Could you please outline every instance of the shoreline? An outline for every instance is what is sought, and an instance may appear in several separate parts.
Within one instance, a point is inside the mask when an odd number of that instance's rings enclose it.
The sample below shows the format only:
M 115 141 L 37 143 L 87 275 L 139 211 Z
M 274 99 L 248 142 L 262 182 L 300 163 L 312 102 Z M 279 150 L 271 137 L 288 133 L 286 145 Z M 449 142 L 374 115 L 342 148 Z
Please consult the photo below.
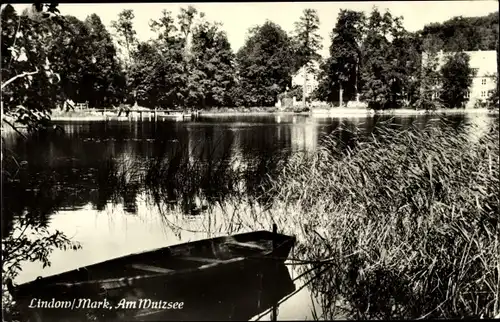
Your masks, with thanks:
M 477 109 L 442 109 L 430 111 L 409 109 L 385 110 L 377 111 L 365 109 L 345 108 L 333 108 L 331 109 L 318 109 L 307 112 L 279 111 L 257 111 L 253 110 L 243 111 L 199 111 L 199 117 L 220 117 L 243 116 L 262 116 L 285 115 L 292 115 L 318 117 L 356 117 L 365 116 L 369 117 L 377 115 L 398 116 L 425 115 L 437 115 L 441 114 L 452 115 L 457 115 L 461 114 L 466 115 L 482 114 L 480 115 L 490 114 L 494 115 L 499 114 L 499 110 L 489 110 L 485 108 Z M 56 121 L 101 121 L 110 120 L 115 121 L 119 120 L 128 121 L 139 121 L 137 113 L 132 112 L 129 117 L 123 116 L 119 117 L 115 114 L 97 115 L 93 112 L 83 113 L 83 115 L 64 115 L 67 113 L 61 113 L 51 116 L 51 120 Z M 190 120 L 190 117 L 182 117 L 182 115 L 158 115 L 157 118 L 163 120 L 175 120 L 180 121 L 185 119 Z M 153 117 L 145 117 L 144 120 L 148 120 L 153 119 Z
M 198 116 L 204 118 L 230 117 L 241 116 L 302 116 L 316 118 L 334 118 L 357 117 L 392 116 L 407 116 L 430 115 L 499 115 L 499 109 L 489 110 L 485 108 L 477 109 L 442 109 L 431 111 L 408 109 L 387 110 L 377 111 L 365 109 L 345 108 L 332 108 L 330 109 L 316 109 L 309 112 L 277 111 L 259 111 L 250 109 L 245 111 L 200 111 Z M 129 117 L 123 116 L 118 117 L 115 113 L 108 112 L 103 115 L 94 111 L 62 113 L 58 111 L 55 115 L 51 115 L 51 121 L 73 122 L 91 122 L 114 121 L 132 121 L 136 122 L 141 121 L 138 113 L 132 112 Z M 183 115 L 181 112 L 177 115 L 157 115 L 157 121 L 189 121 L 194 120 L 189 113 Z M 154 117 L 149 115 L 143 118 L 144 121 L 154 121 Z M 8 130 L 9 126 L 2 123 L 2 130 Z

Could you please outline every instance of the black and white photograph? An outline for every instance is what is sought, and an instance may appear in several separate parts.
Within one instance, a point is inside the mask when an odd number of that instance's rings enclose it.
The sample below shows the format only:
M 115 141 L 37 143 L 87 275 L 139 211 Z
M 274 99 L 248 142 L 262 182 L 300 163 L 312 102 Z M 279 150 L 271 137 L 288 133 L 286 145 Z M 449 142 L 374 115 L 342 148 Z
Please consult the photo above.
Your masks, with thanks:
M 173 2 L 51 3 L 9 2 L 1 4 L 1 168 L 2 322 L 254 321 L 343 320 L 500 319 L 499 49 L 499 1 L 478 0 L 474 1 Z

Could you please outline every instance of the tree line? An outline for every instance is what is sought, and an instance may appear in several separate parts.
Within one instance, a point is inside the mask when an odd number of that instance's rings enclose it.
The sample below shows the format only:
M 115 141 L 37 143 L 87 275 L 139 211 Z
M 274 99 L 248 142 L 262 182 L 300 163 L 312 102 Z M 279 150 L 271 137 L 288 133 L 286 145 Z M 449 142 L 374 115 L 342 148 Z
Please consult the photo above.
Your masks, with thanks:
M 133 103 L 152 108 L 205 108 L 237 106 L 274 106 L 278 94 L 284 92 L 291 83 L 291 77 L 301 64 L 317 54 L 320 42 L 317 35 L 319 20 L 315 11 L 306 9 L 305 16 L 296 23 L 296 36 L 289 35 L 278 25 L 270 21 L 251 29 L 244 46 L 234 54 L 221 24 L 208 21 L 203 13 L 191 6 L 182 9 L 177 17 L 165 9 L 160 18 L 148 23 L 156 37 L 143 41 L 138 39 L 134 26 L 134 14 L 132 10 L 123 10 L 112 24 L 112 30 L 108 31 L 97 14 L 92 14 L 83 21 L 71 16 L 55 15 L 48 19 L 43 19 L 30 8 L 19 14 L 8 4 L 2 11 L 2 47 L 3 79 L 8 79 L 32 69 L 33 74 L 18 80 L 7 87 L 4 93 L 5 111 L 21 106 L 31 110 L 46 110 L 68 99 L 78 102 L 88 101 L 90 107 L 103 107 L 123 103 Z M 51 74 L 41 72 L 50 70 Z M 315 24 L 311 29 L 310 21 Z
M 469 65 L 469 57 L 462 51 L 485 50 L 498 50 L 498 13 L 483 17 L 469 18 L 456 17 L 441 24 L 436 23 L 426 26 L 420 31 L 411 33 L 404 29 L 401 17 L 395 17 L 388 11 L 382 13 L 375 8 L 368 16 L 362 12 L 347 10 L 341 10 L 336 24 L 331 34 L 330 56 L 322 62 L 319 85 L 314 95 L 317 99 L 336 103 L 359 99 L 366 102 L 373 109 L 396 108 L 410 106 L 425 109 L 431 109 L 439 107 L 462 107 L 467 98 L 467 92 L 472 83 L 473 71 Z M 439 64 L 439 51 L 447 52 L 444 64 Z M 498 102 L 498 92 L 490 94 L 490 100 Z
M 2 36 L 2 79 L 7 80 L 19 77 L 7 85 L 2 84 L 4 111 L 14 110 L 20 107 L 33 111 L 48 111 L 68 99 L 78 102 L 88 101 L 90 107 L 110 107 L 122 103 L 134 104 L 154 108 L 193 108 L 200 109 L 226 107 L 274 106 L 278 98 L 289 92 L 303 99 L 301 86 L 291 88 L 292 75 L 300 71 L 302 66 L 309 69 L 312 61 L 320 62 L 319 85 L 311 98 L 334 103 L 345 102 L 359 98 L 373 108 L 395 108 L 406 106 L 433 108 L 436 103 L 434 89 L 435 78 L 448 75 L 436 102 L 451 107 L 461 106 L 472 77 L 467 58 L 459 53 L 450 57 L 448 71 L 435 71 L 422 65 L 422 52 L 455 51 L 482 49 L 498 49 L 498 15 L 474 18 L 455 18 L 442 24 L 432 24 L 415 33 L 405 31 L 401 17 L 394 17 L 389 11 L 382 13 L 375 9 L 368 15 L 362 12 L 342 10 L 332 31 L 329 57 L 322 59 L 318 53 L 321 48 L 321 38 L 318 33 L 320 23 L 316 10 L 306 9 L 296 22 L 293 32 L 288 33 L 271 20 L 250 29 L 243 47 L 234 53 L 221 24 L 208 21 L 202 12 L 191 6 L 182 9 L 177 16 L 165 9 L 159 19 L 150 21 L 149 26 L 155 35 L 152 39 L 139 40 L 134 27 L 134 14 L 132 10 L 122 10 L 108 31 L 97 14 L 92 14 L 82 21 L 74 17 L 50 12 L 51 5 L 45 5 L 49 20 L 30 8 L 19 14 L 8 4 L 1 12 Z M 466 78 L 458 80 L 455 76 L 465 73 Z

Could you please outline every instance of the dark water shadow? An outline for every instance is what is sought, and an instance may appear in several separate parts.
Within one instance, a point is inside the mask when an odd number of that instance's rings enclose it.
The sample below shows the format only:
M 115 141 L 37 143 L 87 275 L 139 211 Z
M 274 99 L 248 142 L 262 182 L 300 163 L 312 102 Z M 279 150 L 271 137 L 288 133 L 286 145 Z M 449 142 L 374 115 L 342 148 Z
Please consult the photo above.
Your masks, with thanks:
M 232 269 L 223 273 L 215 271 L 202 279 L 189 280 L 189 276 L 181 280 L 167 280 L 163 282 L 157 278 L 152 282 L 146 282 L 137 287 L 110 290 L 105 294 L 74 294 L 60 295 L 58 299 L 72 302 L 74 297 L 77 301 L 82 298 L 91 298 L 97 301 L 106 298 L 115 309 L 32 309 L 24 307 L 21 311 L 20 322 L 27 321 L 29 317 L 37 317 L 39 321 L 166 321 L 215 321 L 248 320 L 262 312 L 267 310 L 280 300 L 295 290 L 295 286 L 285 265 L 270 264 L 266 262 L 241 269 Z M 159 301 L 183 304 L 181 309 L 173 309 L 173 303 L 170 309 L 162 308 L 163 304 L 157 307 Z M 131 303 L 135 303 L 137 308 L 133 308 Z M 50 301 L 50 297 L 44 300 Z M 142 298 L 142 304 L 138 303 Z

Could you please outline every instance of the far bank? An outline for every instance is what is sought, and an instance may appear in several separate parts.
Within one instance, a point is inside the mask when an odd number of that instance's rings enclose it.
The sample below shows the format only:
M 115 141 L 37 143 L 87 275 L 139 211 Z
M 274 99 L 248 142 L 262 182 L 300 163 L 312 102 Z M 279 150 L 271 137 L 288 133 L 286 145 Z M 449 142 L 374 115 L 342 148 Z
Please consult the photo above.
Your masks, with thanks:
M 86 110 L 80 110 L 65 112 L 58 110 L 54 110 L 52 114 L 51 119 L 55 121 L 91 121 L 114 120 L 154 120 L 155 117 L 163 120 L 168 119 L 180 121 L 189 119 L 193 116 L 212 117 L 246 115 L 250 116 L 271 115 L 304 115 L 314 117 L 363 117 L 377 115 L 387 115 L 402 116 L 409 115 L 442 114 L 498 114 L 498 109 L 493 110 L 484 108 L 472 109 L 449 109 L 427 110 L 405 109 L 381 110 L 377 110 L 358 108 L 329 108 L 293 111 L 289 110 L 280 110 L 276 108 L 224 108 L 199 111 L 195 114 L 189 111 L 180 111 L 168 114 L 161 111 L 157 111 L 144 109 L 140 111 L 132 111 L 126 116 L 125 112 L 118 116 L 118 111 L 106 110 L 105 112 L 92 109 Z

